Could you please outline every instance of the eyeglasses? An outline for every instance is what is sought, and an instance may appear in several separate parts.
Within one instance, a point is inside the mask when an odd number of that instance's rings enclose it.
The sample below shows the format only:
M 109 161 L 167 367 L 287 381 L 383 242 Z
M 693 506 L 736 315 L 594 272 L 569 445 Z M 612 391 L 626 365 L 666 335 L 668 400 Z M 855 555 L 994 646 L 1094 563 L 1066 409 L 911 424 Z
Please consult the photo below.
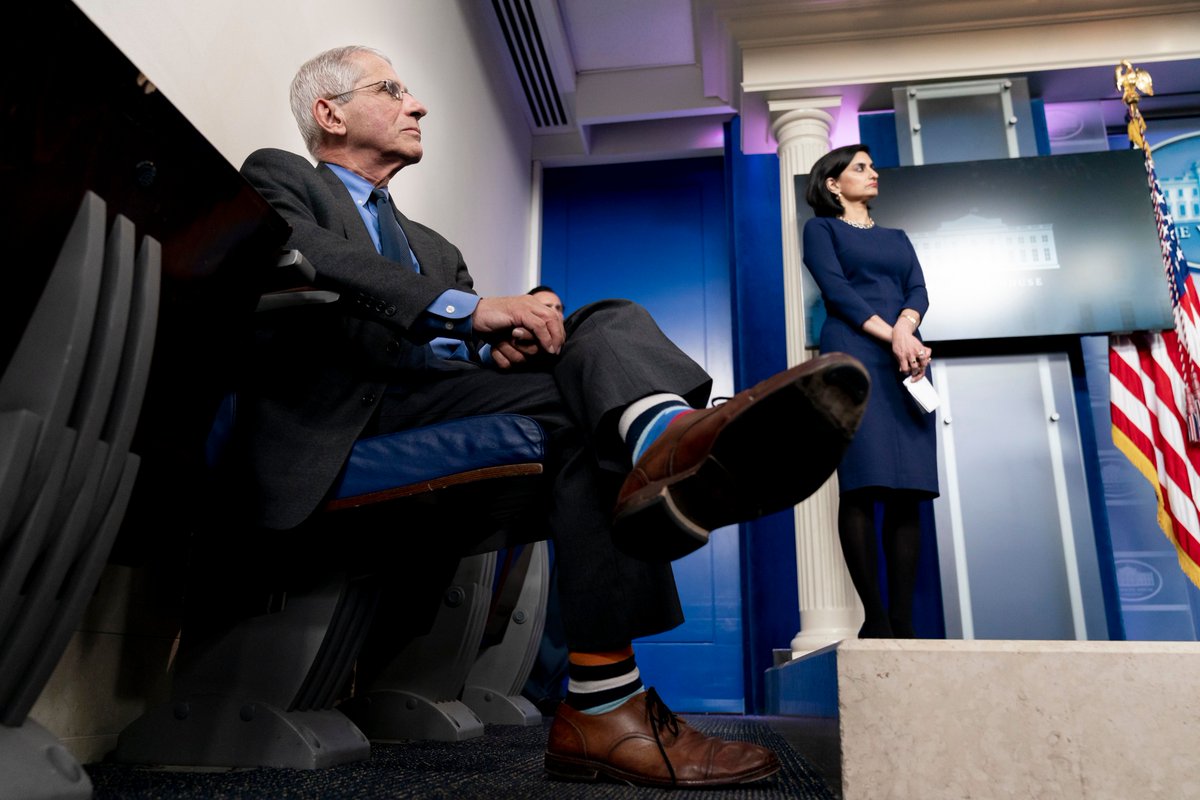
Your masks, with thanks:
M 395 100 L 399 101 L 403 101 L 405 95 L 412 96 L 408 89 L 391 80 L 386 79 L 363 86 L 348 90 L 344 92 L 324 97 L 328 100 L 336 100 L 347 96 L 357 92 L 378 87 L 380 92 L 385 92 Z

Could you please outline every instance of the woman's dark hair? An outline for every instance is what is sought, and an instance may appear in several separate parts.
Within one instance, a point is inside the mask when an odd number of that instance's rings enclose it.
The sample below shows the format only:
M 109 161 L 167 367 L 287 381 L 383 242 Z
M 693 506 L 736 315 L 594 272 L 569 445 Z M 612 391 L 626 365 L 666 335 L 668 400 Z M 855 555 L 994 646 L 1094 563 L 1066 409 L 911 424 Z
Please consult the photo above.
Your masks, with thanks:
M 836 178 L 844 172 L 859 152 L 870 153 L 869 147 L 864 144 L 854 144 L 837 148 L 827 153 L 816 162 L 809 173 L 805 196 L 806 201 L 814 210 L 817 217 L 837 217 L 844 213 L 841 203 L 826 186 L 827 179 Z

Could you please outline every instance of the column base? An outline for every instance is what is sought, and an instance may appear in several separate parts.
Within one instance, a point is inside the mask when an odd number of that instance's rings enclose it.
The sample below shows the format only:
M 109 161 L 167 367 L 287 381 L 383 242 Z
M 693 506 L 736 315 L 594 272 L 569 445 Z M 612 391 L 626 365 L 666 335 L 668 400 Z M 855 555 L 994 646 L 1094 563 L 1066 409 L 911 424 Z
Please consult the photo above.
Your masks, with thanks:
M 856 607 L 825 609 L 801 610 L 801 630 L 791 641 L 792 658 L 794 659 L 846 639 L 855 639 L 864 619 L 863 610 L 856 603 Z

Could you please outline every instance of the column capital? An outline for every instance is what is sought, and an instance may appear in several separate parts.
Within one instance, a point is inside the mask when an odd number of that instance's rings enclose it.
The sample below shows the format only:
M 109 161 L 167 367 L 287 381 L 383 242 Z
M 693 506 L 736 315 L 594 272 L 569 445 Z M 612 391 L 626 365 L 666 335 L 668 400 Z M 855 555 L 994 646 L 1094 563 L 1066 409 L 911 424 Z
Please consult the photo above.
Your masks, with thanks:
M 796 110 L 813 109 L 840 108 L 843 98 L 839 95 L 792 98 L 767 98 L 768 110 L 773 114 Z
M 778 142 L 782 131 L 794 122 L 801 121 L 811 121 L 824 124 L 827 131 L 835 123 L 843 101 L 842 96 L 823 96 L 818 97 L 768 99 L 767 106 L 770 117 L 772 133 Z

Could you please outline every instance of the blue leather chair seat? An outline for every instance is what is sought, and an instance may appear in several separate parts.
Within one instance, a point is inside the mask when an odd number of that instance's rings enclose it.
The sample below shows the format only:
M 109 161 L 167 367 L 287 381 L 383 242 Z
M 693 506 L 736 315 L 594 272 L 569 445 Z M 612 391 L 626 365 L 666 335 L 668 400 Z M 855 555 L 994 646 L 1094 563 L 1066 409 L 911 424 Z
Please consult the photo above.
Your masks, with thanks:
M 342 476 L 335 485 L 327 510 L 375 502 L 404 492 L 405 487 L 419 487 L 424 490 L 456 476 L 471 475 L 473 480 L 485 476 L 489 470 L 501 475 L 522 474 L 511 469 L 520 465 L 540 465 L 545 459 L 545 437 L 540 425 L 531 418 L 514 414 L 491 414 L 453 420 L 408 430 L 366 438 L 355 443 Z
M 545 459 L 545 435 L 540 425 L 531 418 L 515 414 L 491 414 L 462 418 L 363 439 L 356 442 L 341 476 L 332 489 L 324 510 L 331 511 L 362 506 L 458 484 L 494 477 L 507 477 L 540 473 Z M 206 442 L 206 456 L 209 467 L 218 467 L 237 417 L 237 395 L 231 392 L 222 400 Z

